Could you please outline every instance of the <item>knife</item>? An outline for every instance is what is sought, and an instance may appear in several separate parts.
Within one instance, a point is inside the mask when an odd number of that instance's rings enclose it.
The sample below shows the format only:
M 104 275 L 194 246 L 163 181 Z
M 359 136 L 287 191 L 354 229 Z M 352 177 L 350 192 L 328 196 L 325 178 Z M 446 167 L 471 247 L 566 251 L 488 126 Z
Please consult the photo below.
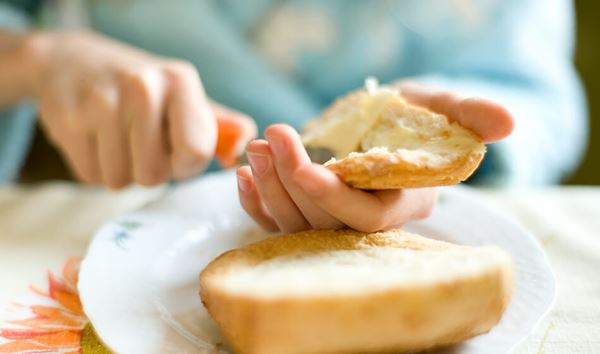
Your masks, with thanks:
M 326 162 L 335 156 L 332 150 L 328 148 L 324 147 L 318 147 L 306 146 L 305 148 L 310 159 L 314 163 L 322 164 Z M 237 159 L 237 165 L 243 165 L 248 164 L 247 154 L 244 151 Z
M 255 134 L 249 128 L 235 119 L 222 115 L 217 117 L 217 129 L 218 133 L 216 151 L 216 156 L 222 167 L 227 168 L 237 165 L 248 164 L 247 158 L 243 144 L 249 140 Z M 321 164 L 331 159 L 335 155 L 331 149 L 324 147 L 317 147 L 307 146 L 306 150 L 312 162 Z

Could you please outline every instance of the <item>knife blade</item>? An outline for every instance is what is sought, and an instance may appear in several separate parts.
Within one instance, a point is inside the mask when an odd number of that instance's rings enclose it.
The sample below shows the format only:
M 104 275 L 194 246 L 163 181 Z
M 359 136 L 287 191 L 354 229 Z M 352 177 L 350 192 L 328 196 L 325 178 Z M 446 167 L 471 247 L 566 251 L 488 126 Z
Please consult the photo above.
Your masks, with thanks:
M 335 156 L 332 150 L 328 148 L 324 147 L 320 147 L 306 146 L 305 148 L 310 159 L 314 163 L 322 164 L 326 162 Z M 243 165 L 248 164 L 247 154 L 245 152 L 239 156 L 237 160 L 237 165 Z

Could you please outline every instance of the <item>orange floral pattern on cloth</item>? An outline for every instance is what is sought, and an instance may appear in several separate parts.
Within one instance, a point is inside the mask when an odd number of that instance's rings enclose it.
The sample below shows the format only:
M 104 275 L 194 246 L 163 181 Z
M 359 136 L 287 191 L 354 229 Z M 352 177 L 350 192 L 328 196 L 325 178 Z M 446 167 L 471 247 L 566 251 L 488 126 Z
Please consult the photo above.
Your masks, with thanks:
M 0 354 L 7 354 L 34 354 L 48 354 L 52 353 L 69 354 L 82 353 L 81 344 L 82 334 L 88 320 L 83 311 L 77 290 L 78 275 L 81 258 L 76 257 L 66 261 L 60 278 L 51 273 L 48 274 L 48 288 L 47 292 L 32 288 L 34 296 L 26 301 L 21 301 L 14 304 L 15 313 L 19 314 L 19 319 L 8 321 L 0 330 Z

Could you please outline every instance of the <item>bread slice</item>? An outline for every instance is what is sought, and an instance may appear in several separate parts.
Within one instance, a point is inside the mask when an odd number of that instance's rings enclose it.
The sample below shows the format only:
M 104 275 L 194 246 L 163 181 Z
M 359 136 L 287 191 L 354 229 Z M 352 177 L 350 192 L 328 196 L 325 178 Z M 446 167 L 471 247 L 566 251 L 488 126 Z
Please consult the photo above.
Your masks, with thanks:
M 483 158 L 486 150 L 485 146 L 477 135 L 455 122 L 450 123 L 446 116 L 407 103 L 395 88 L 387 87 L 378 87 L 376 82 L 368 79 L 365 90 L 358 91 L 338 100 L 317 119 L 304 126 L 303 141 L 306 146 L 330 148 L 336 157 L 324 164 L 340 176 L 342 180 L 353 187 L 363 189 L 389 189 L 427 187 L 455 184 L 467 179 L 475 170 Z
M 411 352 L 456 343 L 490 330 L 499 320 L 508 303 L 511 291 L 511 259 L 505 252 L 495 246 L 475 247 L 459 246 L 396 230 L 366 234 L 349 230 L 328 231 L 320 230 L 277 236 L 222 254 L 206 267 L 200 275 L 202 301 L 237 354 L 350 353 Z

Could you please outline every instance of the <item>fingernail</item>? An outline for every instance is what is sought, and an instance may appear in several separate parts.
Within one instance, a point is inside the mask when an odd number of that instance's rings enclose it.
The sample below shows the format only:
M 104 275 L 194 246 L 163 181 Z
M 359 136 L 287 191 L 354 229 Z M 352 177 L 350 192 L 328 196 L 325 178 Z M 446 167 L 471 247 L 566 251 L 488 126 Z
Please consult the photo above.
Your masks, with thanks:
M 251 184 L 249 180 L 244 177 L 237 175 L 237 180 L 239 189 L 243 192 L 248 192 L 251 188 Z
M 253 173 L 260 176 L 267 172 L 270 166 L 270 159 L 267 155 L 252 153 L 247 153 L 248 160 L 252 169 Z
M 272 148 L 277 154 L 281 155 L 285 153 L 286 144 L 285 143 L 282 139 L 275 137 L 271 137 L 273 138 L 268 139 L 269 143 Z

